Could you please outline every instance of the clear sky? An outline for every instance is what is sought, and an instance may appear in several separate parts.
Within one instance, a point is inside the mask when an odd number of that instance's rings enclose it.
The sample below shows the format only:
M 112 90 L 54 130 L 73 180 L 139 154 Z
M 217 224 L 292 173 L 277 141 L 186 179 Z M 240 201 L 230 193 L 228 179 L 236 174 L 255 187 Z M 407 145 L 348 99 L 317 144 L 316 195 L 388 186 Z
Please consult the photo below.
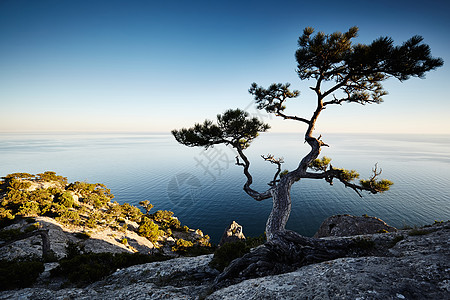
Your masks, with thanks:
M 247 91 L 253 81 L 265 86 L 275 82 L 290 82 L 293 88 L 301 90 L 301 96 L 290 108 L 292 113 L 305 117 L 311 116 L 315 98 L 307 83 L 301 83 L 295 72 L 296 64 L 294 57 L 298 37 L 307 25 L 324 32 L 345 31 L 356 24 L 360 29 L 356 42 L 368 43 L 380 36 L 390 36 L 399 44 L 414 35 L 421 35 L 432 50 L 432 56 L 444 58 L 444 66 L 427 74 L 425 80 L 414 78 L 401 83 L 392 78 L 384 84 L 389 93 L 383 104 L 361 106 L 353 103 L 326 109 L 318 121 L 317 132 L 450 133 L 450 106 L 448 88 L 450 81 L 450 5 L 447 0 L 429 1 L 396 0 L 366 1 L 264 1 L 226 0 L 193 1 L 57 0 L 0 0 L 0 131 L 139 131 L 168 132 L 173 128 L 187 127 L 231 108 L 241 108 L 255 114 L 251 96 Z M 293 121 L 279 121 L 265 116 L 265 120 L 271 123 L 274 131 L 304 131 L 304 125 Z

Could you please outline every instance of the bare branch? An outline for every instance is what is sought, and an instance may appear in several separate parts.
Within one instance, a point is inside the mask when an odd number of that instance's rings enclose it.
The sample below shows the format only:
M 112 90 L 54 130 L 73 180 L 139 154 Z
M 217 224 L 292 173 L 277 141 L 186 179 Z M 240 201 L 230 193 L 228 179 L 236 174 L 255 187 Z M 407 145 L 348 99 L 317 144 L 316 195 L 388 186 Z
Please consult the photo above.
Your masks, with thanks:
M 249 171 L 250 163 L 248 159 L 243 152 L 242 148 L 237 144 L 238 145 L 233 145 L 234 149 L 235 147 L 237 151 L 239 155 L 240 156 L 236 156 L 236 165 L 244 167 L 243 168 L 243 172 L 247 179 L 246 183 L 245 183 L 243 188 L 246 193 L 253 198 L 258 201 L 264 200 L 272 197 L 271 190 L 271 189 L 268 190 L 262 193 L 260 193 L 256 191 L 251 188 L 250 187 L 253 181 L 253 179 Z M 241 158 L 243 162 L 239 161 L 239 157 Z
M 281 172 L 281 164 L 285 162 L 284 161 L 283 158 L 274 158 L 274 156 L 270 154 L 266 155 L 268 156 L 261 155 L 261 157 L 265 160 L 277 165 L 277 172 L 276 172 L 272 181 L 267 184 L 270 186 L 275 186 L 277 181 L 278 181 L 277 178 Z

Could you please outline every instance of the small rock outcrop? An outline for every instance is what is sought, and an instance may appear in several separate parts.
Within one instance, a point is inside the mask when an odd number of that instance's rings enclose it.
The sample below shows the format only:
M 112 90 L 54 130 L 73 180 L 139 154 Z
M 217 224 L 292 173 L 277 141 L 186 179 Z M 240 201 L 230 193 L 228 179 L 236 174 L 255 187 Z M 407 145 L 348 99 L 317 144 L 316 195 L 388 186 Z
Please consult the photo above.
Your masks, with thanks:
M 243 233 L 243 227 L 236 222 L 234 220 L 225 230 L 223 234 L 219 243 L 219 247 L 226 243 L 233 242 L 246 239 Z
M 390 232 L 395 232 L 398 230 L 393 227 L 388 225 L 380 219 L 372 217 L 366 215 L 362 216 L 342 215 L 336 215 L 328 218 L 323 222 L 314 237 L 317 238 L 333 236 L 338 237 L 350 236 L 366 234 L 370 234 Z

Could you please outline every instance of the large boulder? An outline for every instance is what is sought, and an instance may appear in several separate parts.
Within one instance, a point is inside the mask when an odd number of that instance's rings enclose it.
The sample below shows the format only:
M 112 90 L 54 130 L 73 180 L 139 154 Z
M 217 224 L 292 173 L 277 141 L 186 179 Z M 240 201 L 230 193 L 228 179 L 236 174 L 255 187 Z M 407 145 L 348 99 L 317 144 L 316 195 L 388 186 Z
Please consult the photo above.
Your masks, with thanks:
M 238 241 L 246 239 L 243 233 L 243 227 L 236 222 L 234 220 L 225 230 L 223 234 L 219 243 L 219 247 L 226 243 Z
M 323 222 L 314 237 L 319 238 L 332 236 L 339 237 L 359 235 L 380 233 L 387 232 L 395 232 L 398 230 L 393 227 L 388 225 L 380 219 L 372 217 L 366 215 L 362 216 L 342 215 L 336 215 L 328 218 Z

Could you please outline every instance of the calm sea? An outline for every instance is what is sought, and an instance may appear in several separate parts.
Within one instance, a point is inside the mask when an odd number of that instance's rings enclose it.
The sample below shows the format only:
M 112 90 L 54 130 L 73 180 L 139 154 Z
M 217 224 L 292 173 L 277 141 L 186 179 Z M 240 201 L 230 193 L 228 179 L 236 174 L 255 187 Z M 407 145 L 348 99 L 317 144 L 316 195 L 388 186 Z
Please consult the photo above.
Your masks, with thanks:
M 143 200 L 149 200 L 154 206 L 154 210 L 171 210 L 185 224 L 192 228 L 200 228 L 217 242 L 226 226 L 234 220 L 243 225 L 245 234 L 253 237 L 264 232 L 265 222 L 271 210 L 271 199 L 257 202 L 241 191 L 245 180 L 241 167 L 235 165 L 235 154 L 233 150 L 224 146 L 217 146 L 206 151 L 201 148 L 191 148 L 180 145 L 168 134 L 120 133 L 72 134 L 10 134 L 0 133 L 0 176 L 15 172 L 26 172 L 34 174 L 50 170 L 67 177 L 69 182 L 80 181 L 106 184 L 120 204 L 126 202 L 136 205 Z M 364 177 L 368 177 L 375 162 L 383 171 L 382 177 L 392 180 L 394 184 L 389 192 L 377 195 L 364 194 L 362 199 L 352 190 L 344 187 L 337 182 L 332 187 L 322 180 L 302 180 L 293 186 L 292 193 L 293 203 L 288 228 L 308 236 L 313 235 L 323 220 L 329 216 L 337 214 L 369 215 L 379 217 L 391 225 L 398 227 L 428 224 L 438 220 L 450 220 L 450 135 L 391 135 L 327 134 L 322 138 L 330 147 L 323 148 L 322 154 L 331 157 L 333 166 L 356 170 Z M 294 170 L 303 155 L 309 150 L 298 134 L 272 134 L 262 134 L 246 152 L 252 163 L 251 170 L 257 190 L 265 190 L 275 171 L 275 166 L 261 160 L 260 154 L 273 154 L 286 160 L 283 169 Z

